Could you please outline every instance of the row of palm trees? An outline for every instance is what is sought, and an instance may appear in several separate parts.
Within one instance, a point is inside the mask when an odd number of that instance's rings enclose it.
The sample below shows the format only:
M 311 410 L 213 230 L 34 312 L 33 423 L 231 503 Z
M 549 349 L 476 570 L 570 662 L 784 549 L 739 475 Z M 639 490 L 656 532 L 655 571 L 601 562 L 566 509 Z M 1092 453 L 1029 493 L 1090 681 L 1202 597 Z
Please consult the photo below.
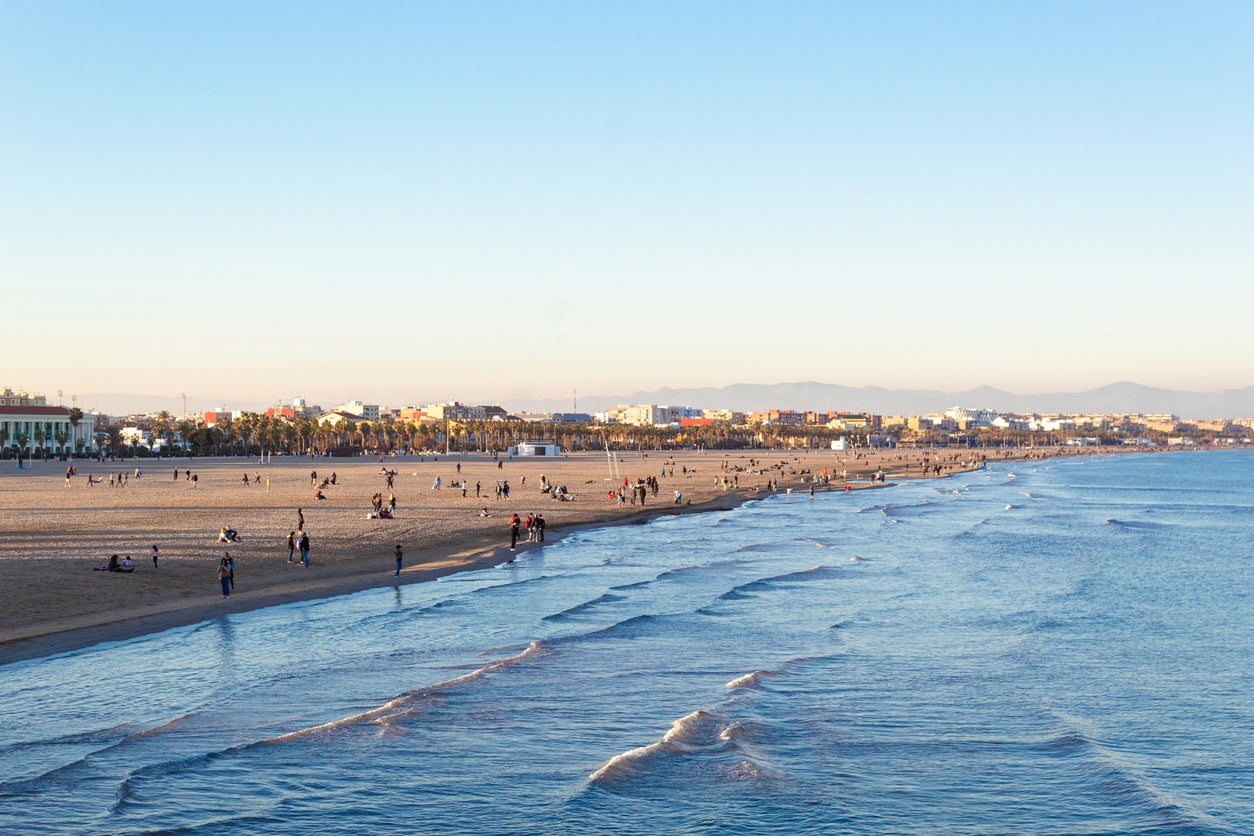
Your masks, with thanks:
M 852 447 L 865 446 L 884 438 L 925 446 L 959 443 L 964 446 L 1007 447 L 1061 444 L 1064 439 L 1060 433 L 983 428 L 955 438 L 934 430 L 913 432 L 902 426 L 888 427 L 876 437 L 868 433 L 813 425 L 731 424 L 724 422 L 681 428 L 622 425 L 568 425 L 526 421 L 472 420 L 396 420 L 389 416 L 377 421 L 347 421 L 321 424 L 307 416 L 290 419 L 249 412 L 207 428 L 188 417 L 177 421 L 164 410 L 153 419 L 151 428 L 155 447 L 180 439 L 184 447 L 197 454 L 228 455 L 417 451 L 481 452 L 500 451 L 524 441 L 551 441 L 570 451 L 596 450 L 733 449 L 826 449 L 835 439 L 846 438 Z M 97 444 L 116 454 L 127 451 L 118 427 L 111 427 L 96 436 Z M 1119 443 L 1124 436 L 1101 436 L 1102 443 Z M 25 448 L 28 438 L 17 442 Z

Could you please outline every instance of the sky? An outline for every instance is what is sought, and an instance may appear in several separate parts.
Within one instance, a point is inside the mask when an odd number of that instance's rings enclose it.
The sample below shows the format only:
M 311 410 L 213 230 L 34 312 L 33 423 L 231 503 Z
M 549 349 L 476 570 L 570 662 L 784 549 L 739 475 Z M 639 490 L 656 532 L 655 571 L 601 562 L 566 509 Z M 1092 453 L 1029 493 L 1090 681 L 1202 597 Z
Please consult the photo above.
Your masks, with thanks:
M 0 282 L 8 311 L 0 331 L 0 385 L 42 393 L 127 392 L 254 402 L 360 400 L 394 406 L 435 401 L 491 402 L 679 387 L 799 381 L 956 391 L 985 384 L 1016 393 L 1080 391 L 1121 380 L 1197 392 L 1253 385 L 1254 315 L 1254 5 L 1246 2 L 870 3 L 836 2 L 77 2 L 0 0 Z

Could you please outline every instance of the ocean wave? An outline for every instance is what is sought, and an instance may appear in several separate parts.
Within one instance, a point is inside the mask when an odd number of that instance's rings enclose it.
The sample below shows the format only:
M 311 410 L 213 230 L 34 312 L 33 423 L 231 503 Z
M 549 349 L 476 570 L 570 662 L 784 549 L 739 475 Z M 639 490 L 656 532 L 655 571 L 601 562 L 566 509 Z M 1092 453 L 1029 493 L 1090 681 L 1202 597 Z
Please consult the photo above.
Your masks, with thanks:
M 596 598 L 573 606 L 558 613 L 543 616 L 541 620 L 546 621 L 556 621 L 565 619 L 578 614 L 601 604 L 610 603 L 626 600 L 626 596 L 618 595 L 608 592 Z
M 804 581 L 825 579 L 837 576 L 840 570 L 830 566 L 820 565 L 809 569 L 756 579 L 736 586 L 719 596 L 719 600 L 738 600 L 752 597 L 752 593 L 766 591 L 778 586 Z
M 717 738 L 722 728 L 716 728 L 723 718 L 718 715 L 702 710 L 697 710 L 675 721 L 660 741 L 632 749 L 614 756 L 589 776 L 589 783 L 595 783 L 625 777 L 643 766 L 648 759 L 664 752 L 691 752 L 702 746 L 708 746 L 721 741 Z
M 68 735 L 41 741 L 31 741 L 11 745 L 0 751 L 6 752 L 54 746 L 95 746 L 102 743 L 98 748 L 93 748 L 73 760 L 29 777 L 0 783 L 0 795 L 21 793 L 45 789 L 47 784 L 73 776 L 77 771 L 102 755 L 127 747 L 137 741 L 157 735 L 179 726 L 197 714 L 189 713 L 156 726 L 130 731 L 135 728 L 133 724 L 124 724 L 106 729 Z
M 508 581 L 504 583 L 500 583 L 490 584 L 471 590 L 469 594 L 476 595 L 485 594 L 502 590 L 512 591 L 524 586 L 541 584 L 545 582 L 551 582 L 559 577 L 555 575 L 542 575 L 540 576 L 527 578 L 516 581 Z
M 763 678 L 770 677 L 779 676 L 781 672 L 769 670 L 757 670 L 736 678 L 726 683 L 725 687 L 731 689 L 752 689 L 757 687 Z
M 764 679 L 787 676 L 814 664 L 834 661 L 843 657 L 844 653 L 838 652 L 811 656 L 799 656 L 786 660 L 777 667 L 758 669 L 733 679 L 725 684 L 726 689 L 754 689 L 761 685 Z M 841 624 L 835 623 L 830 628 L 839 628 Z
M 1038 751 L 1069 757 L 1079 758 L 1087 762 L 1087 783 L 1099 788 L 1118 806 L 1133 809 L 1147 820 L 1147 824 L 1135 829 L 1210 830 L 1222 831 L 1218 821 L 1202 811 L 1190 808 L 1187 804 L 1154 784 L 1137 764 L 1122 754 L 1093 726 L 1079 718 L 1060 711 L 1049 711 L 1057 723 L 1055 733 L 1038 744 Z
M 954 539 L 963 539 L 976 536 L 980 533 L 978 529 L 987 526 L 991 523 L 991 518 L 984 518 L 973 523 L 965 530 L 954 535 Z
M 1104 520 L 1104 524 L 1109 525 L 1126 528 L 1141 529 L 1166 529 L 1172 527 L 1168 524 L 1152 522 L 1130 521 L 1124 521 L 1112 518 Z
M 548 650 L 545 642 L 533 641 L 521 652 L 513 656 L 497 660 L 473 669 L 466 673 L 437 683 L 421 687 L 397 696 L 377 707 L 341 718 L 257 741 L 249 746 L 262 746 L 280 744 L 312 736 L 337 732 L 343 729 L 366 725 L 387 726 L 394 717 L 402 715 L 409 716 L 413 713 L 410 709 L 418 703 L 441 695 L 450 690 L 479 680 L 486 676 L 516 666 Z
M 719 571 L 730 567 L 743 565 L 742 561 L 726 560 L 720 560 L 709 563 L 684 566 L 666 570 L 657 574 L 653 579 L 609 587 L 611 591 L 621 591 L 645 587 L 653 583 L 670 581 L 683 578 L 690 575 L 707 571 Z
M 884 516 L 897 519 L 920 516 L 935 513 L 940 509 L 940 504 L 929 500 L 920 503 L 901 505 L 886 505 L 881 507 L 880 511 Z
M 698 710 L 675 721 L 659 741 L 615 755 L 588 777 L 589 784 L 602 787 L 618 787 L 652 770 L 658 763 L 671 759 L 696 759 L 700 762 L 708 762 L 717 778 L 736 780 L 771 780 L 779 777 L 779 773 L 755 753 L 749 743 L 755 733 L 752 727 L 738 721 L 729 722 L 725 714 L 717 711 Z
M 640 614 L 614 623 L 608 626 L 585 633 L 575 634 L 547 640 L 551 644 L 555 645 L 580 642 L 613 636 L 627 638 L 638 636 L 646 630 L 654 628 L 660 623 L 671 616 L 667 615 Z
M 164 779 L 192 768 L 204 766 L 247 748 L 245 744 L 222 749 L 149 764 L 130 771 L 119 784 L 115 792 L 115 799 L 108 809 L 110 813 L 119 813 L 132 804 L 137 794 L 137 786 L 152 775 Z
M 53 745 L 88 745 L 112 743 L 127 736 L 133 725 L 125 723 L 108 728 L 68 734 L 51 738 L 35 740 L 20 741 L 0 746 L 0 755 L 16 752 L 31 748 Z

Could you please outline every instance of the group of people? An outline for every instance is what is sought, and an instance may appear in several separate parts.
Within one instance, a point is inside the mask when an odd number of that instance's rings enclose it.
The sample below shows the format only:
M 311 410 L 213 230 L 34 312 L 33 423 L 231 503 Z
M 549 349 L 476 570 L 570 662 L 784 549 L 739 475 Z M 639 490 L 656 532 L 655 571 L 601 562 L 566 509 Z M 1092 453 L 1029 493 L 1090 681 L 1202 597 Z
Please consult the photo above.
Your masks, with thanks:
M 134 564 L 129 554 L 119 559 L 119 554 L 112 554 L 109 559 L 106 566 L 100 567 L 94 567 L 92 571 L 101 571 L 115 573 L 129 573 L 134 571 Z
M 295 563 L 295 554 L 298 549 L 301 556 L 300 561 L 306 569 L 309 565 L 310 541 L 306 533 L 301 529 L 289 532 L 286 544 L 288 551 L 288 563 Z M 303 514 L 301 518 L 303 520 Z
M 390 519 L 394 518 L 397 504 L 396 496 L 390 493 L 385 507 L 383 497 L 381 492 L 377 492 L 372 498 L 373 516 L 369 518 Z
M 540 477 L 540 489 L 542 493 L 550 494 L 550 500 L 559 501 L 568 501 L 572 498 L 566 486 L 564 485 L 555 485 L 548 480 L 546 476 L 542 474 Z
M 112 554 L 105 566 L 98 567 L 94 567 L 92 571 L 99 571 L 129 573 L 134 571 L 135 565 L 130 555 L 128 554 L 121 557 L 117 554 Z M 153 564 L 154 570 L 158 568 L 158 561 L 160 556 L 160 552 L 157 545 L 153 545 L 150 554 Z
M 544 534 L 546 523 L 541 513 L 527 514 L 525 521 L 515 512 L 511 517 L 509 522 L 510 544 L 510 550 L 514 551 L 520 536 L 525 534 L 527 542 L 544 542 Z M 486 513 L 481 515 L 486 517 Z
M 123 487 L 129 485 L 129 473 L 110 473 L 108 482 L 111 487 Z M 89 471 L 87 479 L 87 483 L 89 487 L 96 485 L 103 484 L 105 481 L 104 477 L 96 477 Z M 70 487 L 71 481 L 71 477 L 76 474 L 77 470 L 74 466 L 66 471 L 66 487 Z M 138 477 L 139 471 L 137 468 L 136 472 Z

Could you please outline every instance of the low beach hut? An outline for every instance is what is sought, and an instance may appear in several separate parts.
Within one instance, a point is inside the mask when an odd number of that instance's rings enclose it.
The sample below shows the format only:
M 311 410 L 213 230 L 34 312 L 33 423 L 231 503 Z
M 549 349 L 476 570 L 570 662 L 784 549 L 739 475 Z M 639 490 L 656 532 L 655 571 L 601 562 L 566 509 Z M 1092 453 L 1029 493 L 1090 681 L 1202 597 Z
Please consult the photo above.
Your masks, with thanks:
M 543 442 L 522 442 L 508 450 L 510 456 L 557 456 L 561 455 L 561 449 L 559 445 Z

